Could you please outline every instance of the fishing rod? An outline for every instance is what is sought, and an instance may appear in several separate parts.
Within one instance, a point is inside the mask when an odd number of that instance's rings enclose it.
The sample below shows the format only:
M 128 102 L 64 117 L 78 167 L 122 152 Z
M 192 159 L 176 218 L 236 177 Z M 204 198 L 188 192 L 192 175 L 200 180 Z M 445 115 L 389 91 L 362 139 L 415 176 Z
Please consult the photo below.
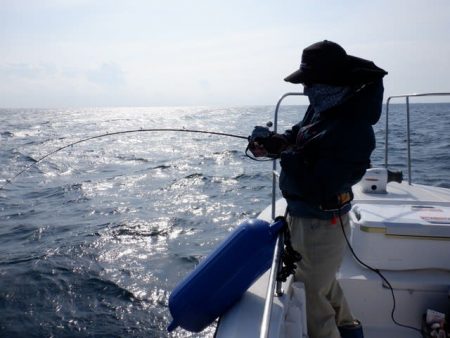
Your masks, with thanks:
M 216 135 L 248 140 L 248 136 L 243 136 L 234 134 L 202 130 L 187 129 L 167 128 L 156 128 L 146 129 L 140 128 L 142 129 L 129 130 L 113 132 L 106 133 L 85 138 L 71 143 L 60 147 L 55 150 L 50 152 L 36 160 L 36 161 L 22 170 L 16 174 L 11 178 L 6 180 L 6 183 L 0 187 L 0 191 L 2 189 L 7 185 L 12 183 L 12 181 L 22 174 L 38 164 L 45 159 L 55 154 L 56 153 L 65 149 L 84 142 L 109 136 L 125 134 L 144 132 L 184 132 L 206 134 Z

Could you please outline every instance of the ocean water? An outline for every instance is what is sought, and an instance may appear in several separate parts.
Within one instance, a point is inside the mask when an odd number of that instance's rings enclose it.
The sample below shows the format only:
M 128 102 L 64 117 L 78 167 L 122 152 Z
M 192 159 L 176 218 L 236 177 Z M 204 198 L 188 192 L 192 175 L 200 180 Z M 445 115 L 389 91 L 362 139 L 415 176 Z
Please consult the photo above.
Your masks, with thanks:
M 274 107 L 270 106 L 216 108 L 206 107 L 153 108 L 19 109 L 0 109 L 0 337 L 213 337 L 214 325 L 197 335 L 179 329 L 168 335 L 166 328 L 171 319 L 168 309 L 168 298 L 172 289 L 185 276 L 244 219 L 255 217 L 271 200 L 271 162 L 255 162 L 245 156 L 246 141 L 238 138 L 183 132 L 143 132 L 109 136 L 80 143 L 57 152 L 36 165 L 36 160 L 59 148 L 87 137 L 119 131 L 147 128 L 180 128 L 215 131 L 247 136 L 256 124 L 262 125 L 272 119 Z M 450 188 L 449 172 L 450 168 L 450 104 L 413 104 L 412 109 L 411 132 L 414 182 Z M 406 146 L 405 111 L 403 106 L 394 105 L 390 113 L 390 162 L 392 169 L 406 170 Z M 305 106 L 286 106 L 280 112 L 280 130 L 301 119 Z M 384 152 L 384 116 L 375 127 L 378 146 L 372 157 L 373 166 L 383 165 Z M 12 179 L 18 172 L 29 167 L 24 173 Z

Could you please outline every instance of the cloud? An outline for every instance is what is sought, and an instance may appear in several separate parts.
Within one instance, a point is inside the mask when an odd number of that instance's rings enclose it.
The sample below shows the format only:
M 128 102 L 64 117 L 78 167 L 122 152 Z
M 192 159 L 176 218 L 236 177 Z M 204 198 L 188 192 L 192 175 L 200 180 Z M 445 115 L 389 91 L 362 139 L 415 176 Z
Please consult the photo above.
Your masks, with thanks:
M 209 90 L 211 87 L 211 85 L 209 81 L 205 79 L 201 79 L 199 80 L 198 81 L 198 85 L 204 90 Z
M 119 65 L 114 63 L 100 62 L 93 65 L 71 65 L 67 64 L 61 65 L 51 63 L 45 64 L 25 63 L 0 63 L 0 105 L 4 107 L 52 107 L 73 106 L 122 105 L 128 103 L 127 98 L 128 93 L 125 78 L 125 73 Z
M 61 66 L 59 67 L 53 64 L 11 63 L 0 65 L 0 78 L 12 81 L 28 81 L 51 82 L 58 78 L 72 80 L 76 78 L 83 80 L 102 87 L 111 88 L 119 87 L 125 85 L 125 74 L 119 65 L 112 63 L 103 63 L 94 68 L 89 69 L 86 67 Z
M 125 78 L 124 73 L 118 65 L 114 63 L 104 63 L 97 68 L 89 71 L 88 70 L 86 75 L 88 80 L 93 83 L 101 86 L 112 87 L 120 87 L 125 85 Z
M 44 77 L 51 77 L 56 75 L 57 71 L 56 67 L 52 65 L 46 64 L 37 64 L 39 65 L 24 63 L 8 63 L 0 66 L 0 76 L 9 79 L 16 79 L 31 80 L 38 79 Z

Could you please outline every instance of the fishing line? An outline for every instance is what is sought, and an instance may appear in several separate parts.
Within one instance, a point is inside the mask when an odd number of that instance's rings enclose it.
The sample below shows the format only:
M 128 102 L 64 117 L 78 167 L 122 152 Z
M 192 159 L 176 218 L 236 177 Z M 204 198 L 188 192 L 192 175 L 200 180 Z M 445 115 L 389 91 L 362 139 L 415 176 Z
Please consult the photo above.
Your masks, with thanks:
M 366 268 L 376 273 L 383 281 L 387 286 L 390 291 L 392 297 L 393 303 L 391 314 L 391 318 L 392 322 L 398 326 L 412 330 L 422 333 L 422 331 L 418 328 L 400 323 L 396 320 L 394 315 L 396 308 L 396 300 L 393 287 L 386 277 L 382 274 L 380 270 L 372 267 L 364 262 L 358 257 L 350 243 L 345 232 L 341 214 L 339 208 L 338 215 L 342 231 L 346 242 L 351 253 L 356 260 L 360 264 Z
M 85 138 L 58 148 L 55 150 L 43 156 L 38 159 L 33 163 L 22 170 L 16 174 L 11 178 L 6 180 L 6 183 L 0 187 L 0 190 L 9 184 L 19 176 L 30 169 L 38 164 L 45 159 L 67 148 L 84 142 L 109 136 L 142 132 L 185 132 L 194 133 L 207 134 L 230 137 L 248 140 L 248 137 L 234 134 L 202 130 L 185 129 L 167 128 L 160 128 L 144 129 L 140 129 L 121 131 L 106 133 L 90 137 Z

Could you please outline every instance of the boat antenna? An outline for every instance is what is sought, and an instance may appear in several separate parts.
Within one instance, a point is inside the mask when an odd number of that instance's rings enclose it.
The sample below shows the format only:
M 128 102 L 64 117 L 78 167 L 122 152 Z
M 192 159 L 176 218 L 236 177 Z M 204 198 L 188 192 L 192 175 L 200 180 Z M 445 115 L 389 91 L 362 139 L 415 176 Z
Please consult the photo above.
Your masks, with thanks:
M 1 190 L 9 184 L 11 184 L 17 177 L 26 172 L 41 162 L 45 159 L 67 148 L 84 142 L 109 136 L 126 134 L 144 132 L 183 132 L 196 133 L 216 135 L 236 138 L 248 140 L 248 137 L 229 133 L 216 132 L 212 131 L 202 130 L 187 129 L 165 128 L 154 128 L 148 129 L 140 128 L 142 129 L 127 130 L 123 131 L 111 132 L 93 136 L 82 139 L 60 147 L 52 151 L 41 157 L 31 164 L 26 167 L 11 178 L 6 180 L 6 182 L 0 189 Z

